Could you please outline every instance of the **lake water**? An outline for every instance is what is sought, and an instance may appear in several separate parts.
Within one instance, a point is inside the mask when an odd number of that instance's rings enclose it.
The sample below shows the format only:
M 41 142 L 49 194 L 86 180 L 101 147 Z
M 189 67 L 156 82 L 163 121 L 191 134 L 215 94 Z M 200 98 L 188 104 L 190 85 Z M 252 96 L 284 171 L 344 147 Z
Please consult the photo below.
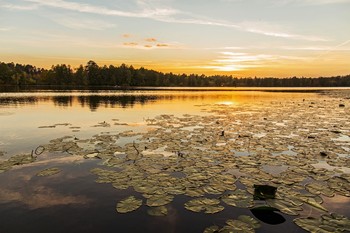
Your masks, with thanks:
M 0 93 L 0 199 L 1 232 L 202 232 L 208 227 L 215 225 L 219 228 L 228 227 L 237 231 L 241 215 L 249 216 L 258 222 L 260 226 L 255 232 L 305 232 L 292 219 L 311 217 L 316 221 L 323 221 L 320 217 L 334 213 L 350 217 L 350 138 L 350 109 L 349 90 L 314 90 L 308 89 L 266 90 L 228 90 L 178 89 L 174 90 L 92 91 L 28 91 Z M 276 197 L 271 200 L 254 200 L 254 185 L 267 185 L 277 187 Z M 143 204 L 139 208 L 126 213 L 122 208 L 123 200 L 132 195 Z M 348 220 L 342 219 L 338 225 L 332 225 L 333 229 L 349 230 Z M 280 211 L 257 212 L 253 209 L 260 206 L 272 206 Z M 39 172 L 49 168 L 57 168 L 58 173 L 38 176 Z M 236 190 L 244 191 L 249 200 L 244 203 Z M 234 228 L 231 223 L 225 223 L 229 219 L 236 220 Z M 213 202 L 209 203 L 201 198 L 210 198 Z M 134 205 L 126 202 L 126 206 Z M 243 222 L 247 226 L 253 226 Z

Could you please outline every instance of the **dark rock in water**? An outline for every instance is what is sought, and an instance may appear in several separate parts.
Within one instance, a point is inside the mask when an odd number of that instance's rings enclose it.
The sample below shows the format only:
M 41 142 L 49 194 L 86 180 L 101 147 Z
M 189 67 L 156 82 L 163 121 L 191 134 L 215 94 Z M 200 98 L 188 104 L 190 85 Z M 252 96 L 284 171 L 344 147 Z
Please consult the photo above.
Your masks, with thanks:
M 280 211 L 277 209 L 272 207 L 266 206 L 262 206 L 258 207 L 251 209 L 252 214 L 258 219 L 263 222 L 272 225 L 277 225 L 285 222 L 286 220 L 283 216 L 278 213 L 274 212 L 276 211 Z
M 315 136 L 309 135 L 308 138 L 311 139 L 315 139 Z
M 226 131 L 222 131 L 221 134 L 221 136 L 224 136 L 225 132 Z
M 340 134 L 341 132 L 342 131 L 334 130 L 329 131 L 336 134 Z
M 327 153 L 325 152 L 320 152 L 320 155 L 325 157 L 326 155 L 327 157 Z
M 339 104 L 339 107 L 345 107 L 345 105 L 343 104 Z
M 273 199 L 275 198 L 276 190 L 277 192 L 277 187 L 275 187 L 267 185 L 254 185 L 254 199 L 256 200 L 260 200 Z

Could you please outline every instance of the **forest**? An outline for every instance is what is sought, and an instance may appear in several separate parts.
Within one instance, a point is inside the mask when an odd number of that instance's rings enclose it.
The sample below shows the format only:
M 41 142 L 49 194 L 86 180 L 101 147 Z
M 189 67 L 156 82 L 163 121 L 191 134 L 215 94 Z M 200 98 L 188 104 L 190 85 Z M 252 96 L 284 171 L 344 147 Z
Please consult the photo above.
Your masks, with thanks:
M 77 68 L 72 68 L 71 66 L 63 64 L 53 66 L 49 69 L 38 68 L 32 65 L 28 65 L 0 62 L 0 85 L 29 86 L 41 85 L 54 86 L 85 87 L 91 86 L 132 87 L 141 87 L 145 86 L 150 87 L 350 87 L 350 74 L 345 76 L 323 77 L 314 78 L 308 77 L 287 77 L 283 78 L 267 77 L 251 77 L 239 78 L 227 75 L 214 75 L 210 76 L 194 74 L 182 74 L 164 73 L 153 70 L 142 68 L 135 68 L 131 65 L 123 64 L 119 66 L 100 66 L 93 61 L 89 61 L 85 66 L 81 65 Z

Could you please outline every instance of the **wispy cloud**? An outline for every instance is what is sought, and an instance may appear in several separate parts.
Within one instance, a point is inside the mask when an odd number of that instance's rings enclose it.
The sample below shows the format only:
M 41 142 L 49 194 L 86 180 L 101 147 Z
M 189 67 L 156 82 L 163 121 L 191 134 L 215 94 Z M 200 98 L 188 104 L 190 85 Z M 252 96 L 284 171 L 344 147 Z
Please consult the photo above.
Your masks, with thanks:
M 139 1 L 140 6 L 138 7 L 142 10 L 134 11 L 127 11 L 107 8 L 103 6 L 99 6 L 83 3 L 71 2 L 63 0 L 23 0 L 25 1 L 37 4 L 41 6 L 51 7 L 84 13 L 98 14 L 102 15 L 139 18 L 146 18 L 162 22 L 170 23 L 187 24 L 202 25 L 232 28 L 238 30 L 267 36 L 290 39 L 313 41 L 325 41 L 325 39 L 312 36 L 308 36 L 285 32 L 266 30 L 259 28 L 250 27 L 243 25 L 222 20 L 210 19 L 206 17 L 194 14 L 191 12 L 185 12 L 169 7 L 154 7 L 152 3 L 150 6 L 149 2 Z
M 173 9 L 164 8 L 146 9 L 140 12 L 134 12 L 126 11 L 111 9 L 101 6 L 97 6 L 89 4 L 83 3 L 72 2 L 61 0 L 24 0 L 28 2 L 36 3 L 42 6 L 47 6 L 57 8 L 85 13 L 89 13 L 105 15 L 116 16 L 128 17 L 143 18 L 150 18 L 160 16 L 164 16 L 173 15 L 177 13 L 177 11 Z
M 0 31 L 10 31 L 12 29 L 10 28 L 0 27 Z
M 270 0 L 270 3 L 274 6 L 284 6 L 288 5 L 301 6 L 319 6 L 326 5 L 343 4 L 350 3 L 350 0 Z
M 296 39 L 308 41 L 328 41 L 327 39 L 319 37 L 303 35 L 287 33 L 264 30 L 253 28 L 247 28 L 247 31 L 268 36 L 284 38 Z
M 115 27 L 115 24 L 110 23 L 106 21 L 101 20 L 81 19 L 75 18 L 71 18 L 66 16 L 64 17 L 54 17 L 52 20 L 58 24 L 72 29 L 76 29 L 95 30 L 102 30 L 111 28 Z
M 191 24 L 202 25 L 223 27 L 236 29 L 242 31 L 258 34 L 272 37 L 292 39 L 310 41 L 328 41 L 327 39 L 319 37 L 292 33 L 278 31 L 266 30 L 262 29 L 258 27 L 247 26 L 241 23 L 233 23 L 222 21 L 216 21 L 208 19 L 190 18 L 185 18 L 181 19 L 172 17 L 167 17 L 169 18 L 156 18 L 156 20 L 164 22 L 172 23 Z
M 156 44 L 157 47 L 167 47 L 171 46 L 168 44 L 163 43 L 159 44 Z
M 158 40 L 155 38 L 146 38 L 145 41 L 150 42 L 155 42 Z
M 307 35 L 303 35 L 286 32 L 283 32 L 283 28 L 281 28 L 281 26 L 274 23 L 269 22 L 255 21 L 246 21 L 240 23 L 239 26 L 250 32 L 255 33 L 262 34 L 268 36 L 284 38 L 295 39 L 303 40 L 308 41 L 328 41 L 328 40 L 324 38 Z
M 345 41 L 333 47 L 328 50 L 327 50 L 323 53 L 318 56 L 317 58 L 321 58 L 321 57 L 330 53 L 334 51 L 338 50 L 342 47 L 348 44 L 350 44 L 350 40 L 346 40 L 348 41 Z
M 125 46 L 129 46 L 133 47 L 138 45 L 138 43 L 134 42 L 126 42 L 122 44 Z
M 127 47 L 131 48 L 144 50 L 147 49 L 178 49 L 182 47 L 178 44 L 174 43 L 159 43 L 145 44 L 134 42 L 126 42 L 124 43 L 123 43 L 122 47 Z
M 37 4 L 25 5 L 19 5 L 6 3 L 4 4 L 0 4 L 0 8 L 6 8 L 4 9 L 14 10 L 27 11 L 34 10 L 38 8 L 38 5 Z
M 140 38 L 138 41 L 136 38 L 138 36 L 134 36 L 133 38 L 128 41 L 124 42 L 122 45 L 125 47 L 130 47 L 136 49 L 161 49 L 161 48 L 166 49 L 171 49 L 180 48 L 180 47 L 179 43 L 173 42 L 163 42 L 159 40 L 160 39 L 154 37 L 150 37 L 143 39 Z M 130 37 L 126 37 L 122 36 L 127 39 Z
M 239 52 L 240 53 L 234 52 L 220 52 L 219 58 L 212 61 L 212 63 L 206 66 L 200 66 L 203 68 L 209 69 L 217 71 L 239 71 L 246 70 L 252 68 L 263 67 L 274 62 L 281 62 L 281 60 L 299 60 L 305 61 L 309 59 L 304 57 L 290 56 L 285 56 L 266 54 L 254 54 Z
M 296 50 L 307 51 L 316 51 L 314 52 L 321 51 L 331 51 L 329 50 L 336 51 L 350 51 L 350 48 L 333 47 L 327 46 L 313 46 L 299 47 L 283 46 L 278 48 L 285 50 L 287 50 L 298 51 Z
M 350 3 L 350 0 L 276 0 L 280 3 L 284 3 L 303 5 L 324 5 L 333 4 L 346 3 Z

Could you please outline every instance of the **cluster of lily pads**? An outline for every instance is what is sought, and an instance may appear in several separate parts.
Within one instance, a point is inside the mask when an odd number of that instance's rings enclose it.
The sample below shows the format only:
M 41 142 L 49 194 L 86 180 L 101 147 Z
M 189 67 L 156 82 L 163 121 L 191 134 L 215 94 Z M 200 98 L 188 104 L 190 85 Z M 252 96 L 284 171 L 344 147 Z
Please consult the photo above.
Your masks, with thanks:
M 328 197 L 341 196 L 350 197 L 350 140 L 346 140 L 350 133 L 350 123 L 348 119 L 350 107 L 339 107 L 340 98 L 329 98 L 325 96 L 310 100 L 300 99 L 268 102 L 250 103 L 239 105 L 210 105 L 200 106 L 204 114 L 179 116 L 169 115 L 161 115 L 153 119 L 147 119 L 149 130 L 145 132 L 124 131 L 117 134 L 105 133 L 96 135 L 88 139 L 79 139 L 71 135 L 51 140 L 49 144 L 42 146 L 49 152 L 60 152 L 69 155 L 80 155 L 87 159 L 102 159 L 102 165 L 90 171 L 98 177 L 96 183 L 109 183 L 118 190 L 132 189 L 143 197 L 127 196 L 116 204 L 116 212 L 124 214 L 139 209 L 143 204 L 148 207 L 148 214 L 155 216 L 165 216 L 168 212 L 168 206 L 179 194 L 192 198 L 184 204 L 184 208 L 195 213 L 215 214 L 227 208 L 258 208 L 256 185 L 263 185 L 267 187 L 276 187 L 274 195 L 265 199 L 265 205 L 287 215 L 300 217 L 293 220 L 299 227 L 312 232 L 340 232 L 350 230 L 350 220 L 343 216 L 330 213 L 323 204 L 323 196 Z M 209 226 L 204 232 L 254 232 L 259 226 L 257 220 L 248 216 L 241 216 L 236 220 L 227 220 L 225 226 Z M 16 156 L 0 164 L 0 172 L 22 163 L 34 162 L 35 158 Z M 320 218 L 302 217 L 305 206 L 319 210 Z M 58 173 L 58 169 L 43 170 L 37 175 L 42 176 Z M 121 138 L 130 138 L 130 142 L 124 145 L 117 144 Z M 111 123 L 101 122 L 94 127 L 110 127 Z
M 31 154 L 18 154 L 20 155 L 16 155 L 9 158 L 8 160 L 0 161 L 0 173 L 2 173 L 11 169 L 12 169 L 12 167 L 25 164 L 33 163 L 36 159 L 36 157 Z
M 231 219 L 227 220 L 225 225 L 221 229 L 219 226 L 215 225 L 208 227 L 204 230 L 204 233 L 228 233 L 239 232 L 248 233 L 255 232 L 255 229 L 257 229 L 261 226 L 259 222 L 255 219 L 249 216 L 245 215 L 241 215 L 236 219 Z

